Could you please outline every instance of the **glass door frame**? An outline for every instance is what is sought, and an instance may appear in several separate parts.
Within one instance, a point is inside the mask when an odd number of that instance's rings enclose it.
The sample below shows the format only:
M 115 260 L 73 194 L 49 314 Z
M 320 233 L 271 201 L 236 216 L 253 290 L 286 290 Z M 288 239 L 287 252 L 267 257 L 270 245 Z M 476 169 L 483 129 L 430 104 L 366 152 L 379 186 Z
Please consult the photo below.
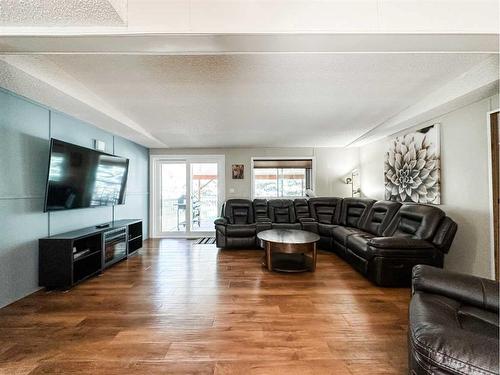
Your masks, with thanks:
M 225 155 L 150 155 L 150 223 L 149 230 L 151 238 L 196 238 L 215 235 L 215 227 L 213 231 L 195 231 L 189 230 L 191 222 L 191 195 L 192 191 L 191 170 L 191 164 L 196 163 L 217 163 L 218 167 L 218 174 L 217 185 L 218 196 L 217 209 L 219 213 L 225 200 Z M 186 222 L 188 226 L 186 231 L 174 232 L 163 232 L 161 229 L 161 166 L 165 163 L 176 163 L 174 162 L 186 163 Z

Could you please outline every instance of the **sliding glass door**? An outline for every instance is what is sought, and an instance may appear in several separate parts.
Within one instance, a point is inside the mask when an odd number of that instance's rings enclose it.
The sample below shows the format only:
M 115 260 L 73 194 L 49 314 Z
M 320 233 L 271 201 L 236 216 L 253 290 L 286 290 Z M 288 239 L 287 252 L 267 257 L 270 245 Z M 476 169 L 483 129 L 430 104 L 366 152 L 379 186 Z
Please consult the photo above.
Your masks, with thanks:
M 152 198 L 151 202 L 152 222 L 152 237 L 193 237 L 209 235 L 213 235 L 214 227 L 213 221 L 219 214 L 221 206 L 224 200 L 224 156 L 184 156 L 180 157 L 162 156 L 152 156 Z
M 186 199 L 187 195 L 186 174 L 186 162 L 178 161 L 163 161 L 160 165 L 160 200 L 159 204 L 160 214 L 160 221 L 161 233 L 185 232 L 187 221 Z

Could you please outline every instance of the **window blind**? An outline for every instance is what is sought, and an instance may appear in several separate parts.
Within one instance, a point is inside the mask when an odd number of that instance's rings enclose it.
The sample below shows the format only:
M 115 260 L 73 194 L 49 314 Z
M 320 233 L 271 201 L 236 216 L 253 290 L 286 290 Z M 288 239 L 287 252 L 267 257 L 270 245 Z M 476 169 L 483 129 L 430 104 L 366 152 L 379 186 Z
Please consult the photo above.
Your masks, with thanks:
M 269 159 L 269 160 L 260 159 L 258 160 L 254 160 L 254 168 L 299 168 L 312 169 L 312 159 L 287 159 L 273 160 Z

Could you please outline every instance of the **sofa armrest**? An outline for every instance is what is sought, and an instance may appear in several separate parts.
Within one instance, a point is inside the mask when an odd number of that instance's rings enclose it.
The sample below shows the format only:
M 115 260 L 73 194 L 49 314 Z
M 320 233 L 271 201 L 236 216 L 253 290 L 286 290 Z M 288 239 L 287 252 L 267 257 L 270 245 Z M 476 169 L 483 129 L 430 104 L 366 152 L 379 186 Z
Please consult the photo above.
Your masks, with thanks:
M 423 265 L 418 265 L 413 268 L 412 277 L 412 293 L 419 291 L 436 294 L 448 297 L 467 304 L 498 313 L 499 311 L 499 283 L 494 281 L 474 276 L 452 272 L 429 266 Z
M 228 224 L 228 220 L 227 219 L 223 217 L 218 217 L 220 218 L 215 219 L 214 224 L 217 225 L 224 225 L 224 226 Z
M 429 242 L 424 240 L 408 238 L 404 237 L 374 237 L 368 241 L 368 245 L 369 245 L 375 248 L 392 249 L 421 249 L 425 250 L 430 249 L 434 249 L 433 244 Z

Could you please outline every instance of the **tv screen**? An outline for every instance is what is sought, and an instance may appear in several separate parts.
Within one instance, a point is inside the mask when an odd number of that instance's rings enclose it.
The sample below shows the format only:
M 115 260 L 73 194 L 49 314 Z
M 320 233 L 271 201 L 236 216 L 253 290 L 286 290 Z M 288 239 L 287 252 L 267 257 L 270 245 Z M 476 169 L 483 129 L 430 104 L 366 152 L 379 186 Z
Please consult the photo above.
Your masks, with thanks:
M 128 171 L 129 160 L 127 159 L 79 146 L 55 139 L 51 139 L 49 168 L 47 182 L 44 211 L 51 211 L 94 207 L 124 204 L 125 191 Z

